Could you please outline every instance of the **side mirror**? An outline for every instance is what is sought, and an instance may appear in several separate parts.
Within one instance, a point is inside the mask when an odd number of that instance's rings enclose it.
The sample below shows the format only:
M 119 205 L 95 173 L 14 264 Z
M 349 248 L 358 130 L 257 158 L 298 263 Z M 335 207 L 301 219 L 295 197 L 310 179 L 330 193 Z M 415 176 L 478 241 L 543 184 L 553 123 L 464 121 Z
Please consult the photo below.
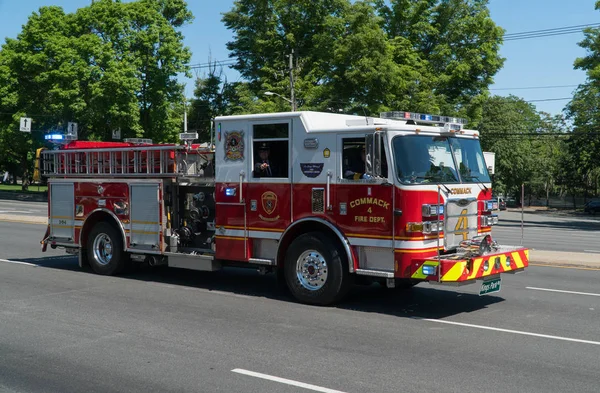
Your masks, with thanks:
M 365 138 L 365 172 L 367 175 L 374 176 L 374 163 L 375 145 L 375 141 L 374 134 L 368 134 Z
M 366 153 L 365 158 L 365 172 L 369 175 L 375 177 L 382 177 L 382 157 L 384 153 L 383 150 L 384 150 L 382 134 L 381 132 L 376 132 L 373 134 L 366 135 L 365 140 Z

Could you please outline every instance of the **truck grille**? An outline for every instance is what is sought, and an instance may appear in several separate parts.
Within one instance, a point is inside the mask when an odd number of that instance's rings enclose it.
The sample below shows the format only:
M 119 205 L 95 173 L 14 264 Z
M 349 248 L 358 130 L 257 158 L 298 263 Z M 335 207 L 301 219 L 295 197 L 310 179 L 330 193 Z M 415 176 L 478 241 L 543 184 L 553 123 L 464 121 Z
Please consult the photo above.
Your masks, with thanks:
M 453 249 L 457 247 L 461 241 L 473 238 L 478 235 L 478 223 L 477 219 L 478 215 L 477 202 L 476 198 L 462 198 L 458 199 L 448 199 L 446 205 L 445 220 L 444 243 L 445 249 Z

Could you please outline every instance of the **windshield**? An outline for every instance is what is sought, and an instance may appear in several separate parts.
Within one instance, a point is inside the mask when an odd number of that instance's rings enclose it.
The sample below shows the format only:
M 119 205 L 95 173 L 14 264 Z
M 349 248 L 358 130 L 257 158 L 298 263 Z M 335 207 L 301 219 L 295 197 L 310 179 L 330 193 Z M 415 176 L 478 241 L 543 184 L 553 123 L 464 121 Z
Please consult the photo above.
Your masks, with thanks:
M 439 182 L 452 183 L 491 182 L 480 145 L 479 140 L 453 137 L 417 135 L 395 136 L 392 142 L 394 159 L 398 178 L 402 183 L 409 184 L 435 183 Z

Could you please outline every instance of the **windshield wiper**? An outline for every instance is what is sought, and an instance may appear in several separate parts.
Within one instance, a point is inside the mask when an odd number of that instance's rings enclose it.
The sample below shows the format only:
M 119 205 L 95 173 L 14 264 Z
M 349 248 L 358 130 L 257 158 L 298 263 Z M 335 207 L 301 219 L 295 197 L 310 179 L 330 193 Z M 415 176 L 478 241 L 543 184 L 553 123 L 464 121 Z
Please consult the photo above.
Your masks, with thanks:
M 475 180 L 480 184 L 481 184 L 486 192 L 488 191 L 488 189 L 485 185 L 477 176 L 466 175 L 462 175 L 460 176 L 466 179 Z
M 446 191 L 448 193 L 450 193 L 450 189 L 444 184 L 440 182 L 439 176 L 434 176 L 428 175 L 426 176 L 410 176 L 409 179 L 412 180 L 431 180 L 435 185 L 443 187 Z M 438 178 L 437 180 L 435 179 Z

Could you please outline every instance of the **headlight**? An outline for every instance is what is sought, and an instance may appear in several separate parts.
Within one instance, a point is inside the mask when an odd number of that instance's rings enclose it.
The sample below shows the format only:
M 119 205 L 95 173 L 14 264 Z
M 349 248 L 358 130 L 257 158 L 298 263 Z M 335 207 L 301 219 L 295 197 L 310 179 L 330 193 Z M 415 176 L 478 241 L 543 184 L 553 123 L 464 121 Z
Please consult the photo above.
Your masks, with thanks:
M 443 231 L 443 221 L 425 221 L 423 222 L 411 222 L 407 223 L 406 228 L 406 232 L 421 232 L 424 234 L 428 234 L 435 233 Z
M 424 204 L 423 206 L 422 204 L 422 215 L 425 217 L 430 217 L 434 216 L 443 215 L 444 213 L 444 206 L 443 204 L 437 205 Z
M 498 216 L 496 215 L 482 215 L 480 218 L 480 226 L 483 227 L 489 227 L 498 224 Z

